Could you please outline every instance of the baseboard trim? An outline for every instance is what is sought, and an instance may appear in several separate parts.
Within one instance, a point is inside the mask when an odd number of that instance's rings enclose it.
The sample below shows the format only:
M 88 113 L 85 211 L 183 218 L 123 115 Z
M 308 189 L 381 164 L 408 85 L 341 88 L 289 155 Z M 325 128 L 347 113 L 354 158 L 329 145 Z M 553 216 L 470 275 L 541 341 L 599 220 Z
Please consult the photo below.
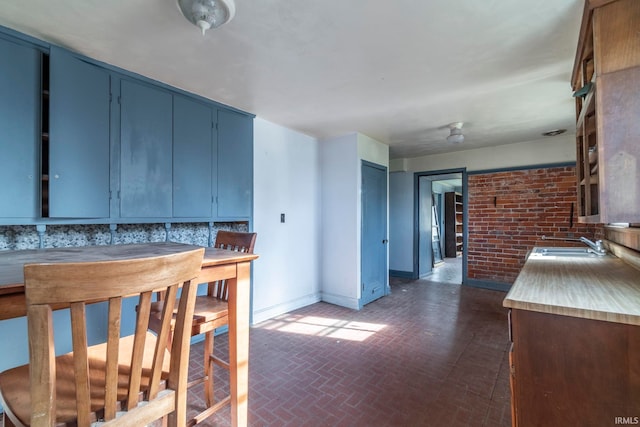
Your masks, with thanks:
M 479 288 L 498 291 L 507 292 L 511 289 L 511 284 L 498 282 L 473 279 L 466 278 L 463 282 L 463 285 Z
M 411 271 L 390 270 L 389 271 L 389 276 L 391 277 L 402 278 L 411 279 L 415 279 L 417 278 L 412 271 Z
M 351 298 L 340 295 L 333 294 L 322 292 L 321 295 L 321 300 L 328 303 L 348 308 L 356 310 L 360 310 L 362 308 L 358 299 Z
M 309 294 L 309 295 L 269 307 L 263 308 L 259 310 L 255 310 L 253 314 L 253 325 L 260 323 L 273 318 L 279 315 L 313 304 L 321 301 L 320 293 Z

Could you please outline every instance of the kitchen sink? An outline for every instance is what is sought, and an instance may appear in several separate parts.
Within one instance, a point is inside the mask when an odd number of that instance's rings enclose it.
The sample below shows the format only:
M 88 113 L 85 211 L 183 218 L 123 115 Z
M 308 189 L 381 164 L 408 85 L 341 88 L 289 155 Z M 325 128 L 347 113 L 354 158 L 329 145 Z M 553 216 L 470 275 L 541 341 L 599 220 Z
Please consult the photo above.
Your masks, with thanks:
M 537 256 L 543 257 L 554 256 L 577 257 L 595 257 L 599 256 L 594 250 L 590 248 L 572 247 L 537 247 L 533 249 L 532 255 Z

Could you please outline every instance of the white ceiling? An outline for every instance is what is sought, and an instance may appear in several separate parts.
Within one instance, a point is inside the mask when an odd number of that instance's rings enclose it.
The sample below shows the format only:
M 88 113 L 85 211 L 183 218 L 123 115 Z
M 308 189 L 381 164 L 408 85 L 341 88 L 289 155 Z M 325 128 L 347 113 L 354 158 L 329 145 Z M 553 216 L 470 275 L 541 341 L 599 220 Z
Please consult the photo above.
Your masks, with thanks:
M 389 145 L 391 158 L 413 157 L 436 153 L 538 140 L 544 131 L 558 128 L 575 129 L 574 105 L 569 82 L 576 48 L 583 0 L 236 0 L 236 16 L 231 22 L 202 36 L 180 13 L 174 0 L 1 0 L 0 5 L 0 24 L 27 34 L 234 107 L 295 130 L 322 139 L 357 131 Z M 464 121 L 465 142 L 455 145 L 446 142 L 449 122 Z

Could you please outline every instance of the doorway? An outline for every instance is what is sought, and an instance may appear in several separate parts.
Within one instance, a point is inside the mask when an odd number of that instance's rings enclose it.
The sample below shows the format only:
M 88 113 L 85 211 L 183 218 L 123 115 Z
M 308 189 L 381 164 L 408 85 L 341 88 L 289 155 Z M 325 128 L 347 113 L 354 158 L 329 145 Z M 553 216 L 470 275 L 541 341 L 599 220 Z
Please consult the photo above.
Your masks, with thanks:
M 418 277 L 438 282 L 462 285 L 466 272 L 466 249 L 467 232 L 466 191 L 467 177 L 465 169 L 415 173 L 415 195 L 416 225 L 414 229 L 414 270 Z

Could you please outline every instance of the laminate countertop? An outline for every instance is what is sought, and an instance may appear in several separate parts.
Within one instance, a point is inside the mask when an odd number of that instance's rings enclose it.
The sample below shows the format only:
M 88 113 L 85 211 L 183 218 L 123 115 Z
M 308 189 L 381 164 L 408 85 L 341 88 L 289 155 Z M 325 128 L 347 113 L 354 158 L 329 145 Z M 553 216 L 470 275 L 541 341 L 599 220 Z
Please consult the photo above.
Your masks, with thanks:
M 560 256 L 538 256 L 532 250 L 524 266 L 503 302 L 503 306 L 510 308 L 635 325 L 640 325 L 640 270 L 636 269 L 613 255 L 598 257 Z

